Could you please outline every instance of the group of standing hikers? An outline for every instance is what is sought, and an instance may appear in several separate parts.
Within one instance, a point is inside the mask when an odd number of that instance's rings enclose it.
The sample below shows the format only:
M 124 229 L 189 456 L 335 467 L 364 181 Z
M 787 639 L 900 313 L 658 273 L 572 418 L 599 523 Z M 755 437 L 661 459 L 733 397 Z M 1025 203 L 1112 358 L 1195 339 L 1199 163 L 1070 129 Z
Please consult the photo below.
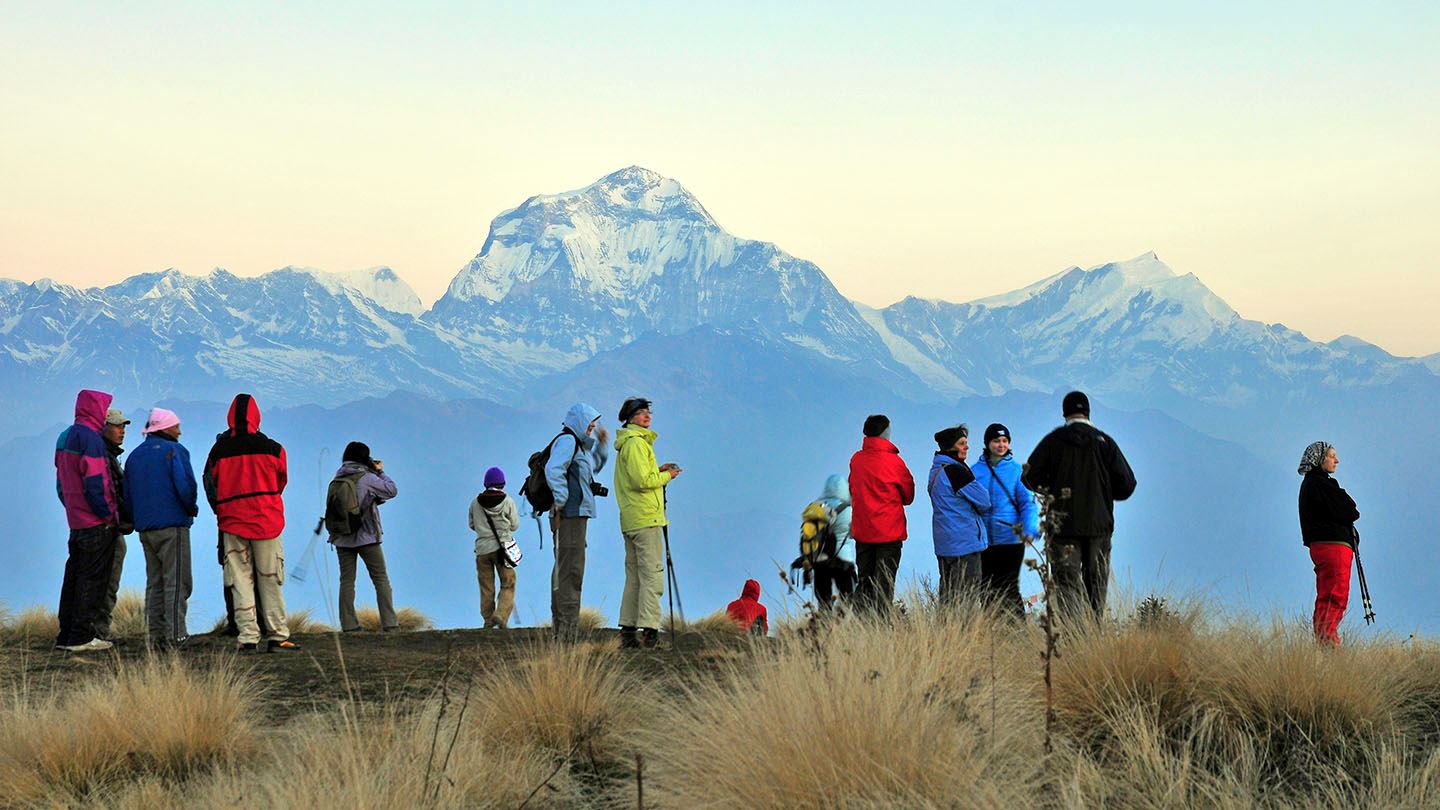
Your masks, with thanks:
M 1056 607 L 1061 614 L 1104 616 L 1116 502 L 1131 497 L 1137 481 L 1117 442 L 1091 422 L 1089 398 L 1075 390 L 1061 401 L 1065 423 L 1042 438 L 1023 466 L 1012 455 L 1010 430 L 1000 422 L 987 426 L 977 461 L 967 464 L 971 439 L 964 423 L 940 429 L 927 479 L 941 599 L 953 601 L 969 590 L 984 594 L 1005 614 L 1023 618 L 1025 606 L 1018 587 L 1027 538 L 1041 537 L 1036 490 L 1052 498 L 1044 542 L 1054 579 Z M 70 651 L 104 650 L 113 645 L 110 623 L 130 531 L 138 531 L 146 562 L 145 612 L 150 644 L 159 649 L 182 647 L 187 642 L 186 605 L 192 590 L 189 530 L 198 511 L 199 490 L 175 412 L 151 409 L 140 446 L 120 465 L 128 420 L 105 392 L 84 390 L 76 397 L 75 422 L 58 436 L 55 458 L 57 488 L 70 528 L 55 647 Z M 288 479 L 285 449 L 260 431 L 260 412 L 252 396 L 237 394 L 205 463 L 200 483 L 219 526 L 218 544 L 229 622 L 240 652 L 293 651 L 284 606 L 283 495 Z M 905 508 L 915 500 L 915 480 L 890 439 L 890 419 L 878 414 L 865 419 L 861 449 L 851 458 L 849 476 L 833 475 L 802 515 L 801 556 L 796 561 L 822 612 L 847 599 L 858 609 L 881 610 L 893 604 L 895 581 L 907 532 Z M 588 525 L 609 490 L 596 479 L 612 458 L 609 436 L 598 410 L 581 402 L 568 409 L 559 434 L 530 460 L 530 473 L 521 488 L 534 516 L 548 515 L 554 540 L 551 598 L 553 633 L 561 640 L 579 639 Z M 619 621 L 622 648 L 656 646 L 669 556 L 665 488 L 683 472 L 677 464 L 657 462 L 651 401 L 631 396 L 619 407 L 613 479 L 626 560 Z M 397 486 L 362 442 L 350 442 L 327 491 L 324 521 L 340 567 L 339 613 L 342 632 L 361 629 L 353 606 L 357 563 L 363 561 L 375 588 L 382 631 L 399 629 L 383 553 L 379 506 L 398 495 Z M 1336 629 L 1348 602 L 1351 565 L 1358 542 L 1356 505 L 1331 476 L 1339 462 L 1333 446 L 1318 441 L 1307 448 L 1301 462 L 1300 523 L 1318 578 L 1313 631 L 1322 642 L 1339 644 Z M 485 628 L 505 629 L 514 608 L 520 510 L 499 467 L 490 467 L 468 511 Z M 752 633 L 769 630 L 758 582 L 750 579 L 726 613 Z
M 966 424 L 945 427 L 933 434 L 937 446 L 926 480 L 932 507 L 932 536 L 942 603 L 953 603 L 967 593 L 980 593 L 1003 613 L 1023 620 L 1025 606 L 1018 586 L 1025 552 L 1024 538 L 1040 538 L 1039 512 L 1033 490 L 1055 493 L 1059 528 L 1047 541 L 1055 579 L 1057 610 L 1077 613 L 1087 608 L 1097 618 L 1103 613 L 1109 576 L 1114 501 L 1128 499 L 1136 487 L 1135 477 L 1116 441 L 1091 423 L 1088 397 L 1075 391 L 1063 399 L 1065 423 L 1041 440 L 1023 467 L 1013 457 L 1010 430 L 1001 422 L 987 426 L 977 461 L 969 464 L 970 434 Z M 915 480 L 892 441 L 889 417 L 877 413 L 865 419 L 861 449 L 851 457 L 849 480 L 831 475 L 821 496 L 803 515 L 801 555 L 794 564 L 814 586 L 819 609 L 830 610 L 836 598 L 852 597 L 856 607 L 875 611 L 893 604 L 896 575 L 908 535 L 905 510 L 915 499 Z

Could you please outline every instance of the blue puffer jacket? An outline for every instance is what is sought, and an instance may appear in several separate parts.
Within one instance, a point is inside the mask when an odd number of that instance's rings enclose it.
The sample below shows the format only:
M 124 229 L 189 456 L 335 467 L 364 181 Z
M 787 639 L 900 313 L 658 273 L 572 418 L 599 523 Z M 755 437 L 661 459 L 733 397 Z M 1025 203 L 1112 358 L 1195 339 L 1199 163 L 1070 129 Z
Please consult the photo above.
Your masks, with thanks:
M 125 501 L 131 506 L 136 531 L 146 531 L 175 527 L 189 527 L 198 513 L 198 489 L 188 450 L 178 442 L 156 434 L 150 434 L 143 443 L 130 453 L 124 466 Z
M 971 466 L 977 482 L 986 489 L 992 507 L 985 517 L 991 545 L 1016 544 L 1022 541 L 1014 534 L 1013 525 L 1021 523 L 1026 534 L 1033 538 L 1039 538 L 1038 507 L 1031 491 L 1021 483 L 1022 466 L 1014 459 L 1013 453 L 1008 453 L 992 466 L 986 461 L 987 455 L 982 451 L 981 458 Z
M 959 459 L 947 452 L 937 452 L 929 474 L 928 490 L 933 507 L 932 530 L 936 557 L 959 557 L 982 551 L 988 547 L 987 531 L 983 516 L 990 508 L 990 500 L 985 488 L 975 479 L 973 473 Z
M 585 435 L 590 424 L 601 416 L 597 410 L 585 403 L 577 403 L 570 408 L 562 424 L 571 432 L 561 435 L 554 443 L 544 472 L 557 504 L 563 505 L 562 516 L 569 518 L 580 517 L 595 518 L 595 500 L 590 486 L 596 476 L 606 465 L 609 455 L 609 447 L 594 435 Z
M 836 538 L 837 555 L 840 559 L 855 563 L 855 543 L 851 542 L 851 502 L 847 477 L 837 474 L 831 474 L 827 479 L 818 501 L 830 509 L 834 516 L 831 526 Z

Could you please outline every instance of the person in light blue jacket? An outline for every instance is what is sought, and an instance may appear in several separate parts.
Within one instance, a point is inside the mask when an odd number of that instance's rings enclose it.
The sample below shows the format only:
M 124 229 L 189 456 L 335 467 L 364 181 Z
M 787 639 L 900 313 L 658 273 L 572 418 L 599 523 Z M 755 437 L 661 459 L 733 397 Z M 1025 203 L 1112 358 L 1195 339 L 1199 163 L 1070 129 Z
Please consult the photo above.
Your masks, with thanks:
M 976 481 L 986 489 L 992 507 L 985 517 L 991 545 L 982 553 L 982 580 L 987 597 L 1004 612 L 1022 620 L 1024 616 L 1024 604 L 1018 585 L 1026 547 L 1016 532 L 1017 528 L 1030 538 L 1039 539 L 1038 507 L 1031 491 L 1021 482 L 1022 466 L 1015 460 L 1010 448 L 1011 437 L 1007 426 L 994 422 L 986 428 L 981 456 L 972 466 Z
M 827 479 L 820 496 L 816 501 L 825 507 L 826 513 L 830 516 L 829 527 L 835 538 L 837 565 L 826 566 L 815 571 L 814 588 L 817 601 L 823 610 L 831 607 L 836 590 L 846 602 L 852 597 L 856 582 L 855 547 L 850 535 L 851 517 L 851 501 L 847 476 L 832 473 Z
M 938 446 L 929 475 L 928 491 L 933 507 L 932 533 L 940 574 L 940 596 L 943 602 L 953 603 L 965 588 L 979 589 L 982 577 L 982 553 L 989 545 L 984 516 L 991 508 L 988 492 L 976 479 L 972 470 L 964 463 L 968 450 L 968 428 L 963 424 L 936 432 L 934 438 Z
M 588 520 L 596 515 L 595 496 L 609 493 L 603 486 L 596 483 L 595 477 L 605 466 L 609 457 L 609 437 L 597 410 L 585 403 L 577 403 L 570 408 L 563 421 L 563 431 L 553 442 L 545 471 L 546 480 L 554 497 L 554 506 L 551 511 L 552 531 L 554 536 L 555 562 L 552 570 L 551 597 L 552 623 L 556 637 L 563 641 L 574 640 L 579 634 L 579 615 L 584 574 Z

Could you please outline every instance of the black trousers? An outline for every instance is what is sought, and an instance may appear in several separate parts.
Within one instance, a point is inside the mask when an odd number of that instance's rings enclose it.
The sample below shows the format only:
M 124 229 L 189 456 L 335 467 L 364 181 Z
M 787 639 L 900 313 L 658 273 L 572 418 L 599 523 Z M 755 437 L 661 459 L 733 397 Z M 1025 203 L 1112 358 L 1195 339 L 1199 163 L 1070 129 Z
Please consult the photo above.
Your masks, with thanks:
M 937 556 L 939 572 L 939 597 L 942 603 L 952 605 L 979 592 L 982 578 L 982 552 L 975 552 L 964 556 L 946 557 Z
M 982 554 L 982 576 L 987 597 L 1003 615 L 1024 620 L 1024 602 L 1020 591 L 1019 580 L 1026 547 L 1022 542 L 989 546 Z
M 1104 617 L 1110 572 L 1111 534 L 1092 537 L 1057 537 L 1047 542 L 1047 553 L 1051 555 L 1052 570 L 1056 587 L 1057 611 L 1073 619 L 1082 617 L 1088 612 L 1097 622 Z
M 95 623 L 99 612 L 101 600 L 108 591 L 117 534 L 115 527 L 107 525 L 69 531 L 68 552 L 58 610 L 59 633 L 56 640 L 56 645 L 71 646 L 83 644 L 96 637 Z
M 856 593 L 856 603 L 863 608 L 887 611 L 893 606 L 896 574 L 901 560 L 903 540 L 886 543 L 856 543 L 858 578 Z
M 831 608 L 836 589 L 843 597 L 850 598 L 854 592 L 856 583 L 855 570 L 851 565 L 819 566 L 813 572 L 814 591 L 819 609 L 826 610 Z

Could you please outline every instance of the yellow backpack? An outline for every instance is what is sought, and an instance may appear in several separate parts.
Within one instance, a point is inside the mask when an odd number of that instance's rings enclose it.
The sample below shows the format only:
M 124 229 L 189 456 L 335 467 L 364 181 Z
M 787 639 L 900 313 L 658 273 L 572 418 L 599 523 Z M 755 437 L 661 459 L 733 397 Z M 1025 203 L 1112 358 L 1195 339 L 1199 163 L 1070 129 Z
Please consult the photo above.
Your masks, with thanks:
M 810 568 L 819 563 L 823 563 L 835 554 L 835 536 L 830 524 L 832 516 L 829 510 L 822 502 L 811 502 L 803 511 L 800 542 L 800 555 L 804 562 L 804 567 Z

